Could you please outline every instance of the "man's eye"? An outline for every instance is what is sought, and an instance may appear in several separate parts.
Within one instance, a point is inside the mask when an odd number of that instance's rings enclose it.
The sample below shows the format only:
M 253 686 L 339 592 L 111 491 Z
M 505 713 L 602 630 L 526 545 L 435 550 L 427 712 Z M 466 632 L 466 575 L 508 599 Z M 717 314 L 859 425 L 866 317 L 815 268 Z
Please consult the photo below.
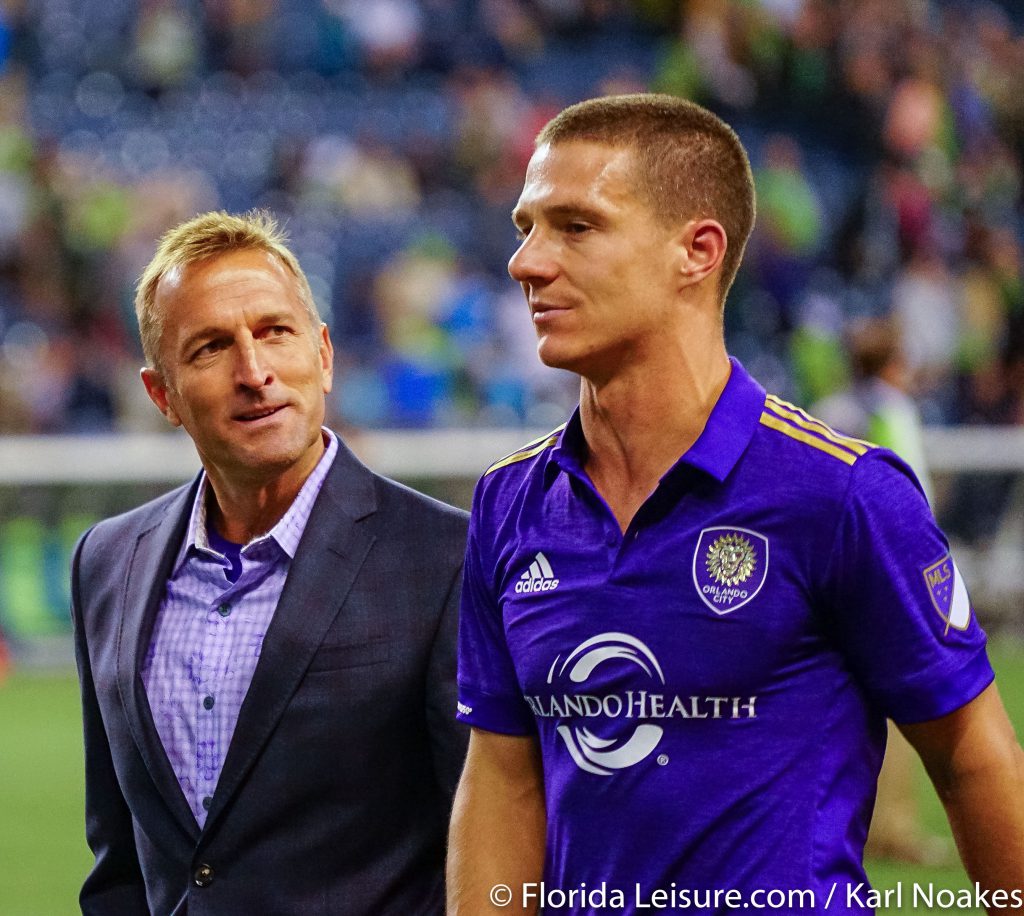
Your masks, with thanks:
M 223 342 L 219 340 L 212 340 L 197 348 L 193 355 L 193 359 L 201 357 L 215 353 L 222 348 Z
M 280 325 L 268 327 L 264 332 L 264 336 L 269 337 L 278 337 L 286 335 L 290 333 L 290 329 L 288 326 Z
M 579 222 L 572 222 L 566 225 L 566 231 L 570 234 L 575 235 L 579 235 L 589 231 L 591 227 L 587 224 Z

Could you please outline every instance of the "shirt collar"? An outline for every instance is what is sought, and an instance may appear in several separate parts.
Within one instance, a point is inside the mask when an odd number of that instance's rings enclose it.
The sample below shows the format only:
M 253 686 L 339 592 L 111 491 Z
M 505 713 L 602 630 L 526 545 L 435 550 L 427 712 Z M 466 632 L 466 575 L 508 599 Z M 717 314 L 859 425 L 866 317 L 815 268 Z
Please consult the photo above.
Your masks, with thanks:
M 730 357 L 731 371 L 725 387 L 715 404 L 698 439 L 679 459 L 666 475 L 671 474 L 682 464 L 703 471 L 720 482 L 726 479 L 748 446 L 758 426 L 766 395 L 765 391 L 746 371 L 739 361 Z M 550 482 L 559 469 L 582 476 L 585 445 L 578 406 L 549 453 L 545 467 L 545 480 Z
M 338 452 L 338 439 L 330 429 L 322 428 L 326 443 L 325 451 L 286 512 L 270 531 L 253 539 L 243 549 L 243 553 L 255 545 L 272 540 L 293 560 L 310 515 L 315 501 Z M 182 566 L 192 548 L 218 557 L 222 556 L 210 546 L 207 525 L 207 495 L 209 482 L 207 474 L 203 471 L 192 507 L 186 536 L 175 565 L 175 573 Z

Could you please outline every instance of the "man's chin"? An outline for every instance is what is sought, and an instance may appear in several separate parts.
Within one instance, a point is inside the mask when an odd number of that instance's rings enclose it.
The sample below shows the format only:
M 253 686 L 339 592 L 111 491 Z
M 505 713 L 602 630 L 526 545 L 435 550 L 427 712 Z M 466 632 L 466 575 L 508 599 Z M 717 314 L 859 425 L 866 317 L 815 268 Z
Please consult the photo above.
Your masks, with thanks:
M 580 353 L 568 347 L 560 346 L 542 340 L 538 345 L 537 352 L 541 363 L 548 367 L 575 373 L 581 375 L 585 374 L 586 361 Z
M 311 450 L 302 443 L 274 441 L 270 436 L 266 441 L 233 447 L 224 451 L 214 463 L 223 477 L 240 482 L 266 483 L 299 467 Z
M 567 347 L 561 346 L 547 339 L 541 339 L 537 346 L 537 353 L 540 360 L 544 365 L 553 368 L 573 371 L 572 366 L 576 364 L 572 357 L 572 352 Z

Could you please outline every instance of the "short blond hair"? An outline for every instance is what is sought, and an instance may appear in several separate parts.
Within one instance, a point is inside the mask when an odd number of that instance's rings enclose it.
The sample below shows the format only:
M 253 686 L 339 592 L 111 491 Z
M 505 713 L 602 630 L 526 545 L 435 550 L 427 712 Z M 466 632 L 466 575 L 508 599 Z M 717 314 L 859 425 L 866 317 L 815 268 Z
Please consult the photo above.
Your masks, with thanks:
M 163 327 L 163 317 L 155 307 L 156 291 L 161 278 L 171 270 L 204 261 L 224 253 L 245 250 L 265 251 L 277 257 L 296 278 L 300 297 L 309 315 L 312 327 L 318 330 L 322 323 L 307 279 L 297 259 L 287 246 L 287 236 L 270 213 L 264 210 L 252 210 L 242 214 L 231 214 L 224 211 L 212 211 L 197 216 L 167 231 L 161 238 L 154 256 L 143 272 L 137 284 L 135 307 L 144 355 L 149 366 L 159 369 L 159 350 Z
M 666 224 L 708 216 L 720 222 L 725 231 L 728 243 L 723 263 L 719 294 L 723 303 L 738 270 L 756 215 L 754 180 L 747 153 L 733 129 L 713 113 L 694 102 L 668 95 L 654 93 L 599 97 L 570 106 L 548 122 L 535 139 L 536 147 L 574 141 L 589 141 L 633 150 L 637 166 L 634 178 L 638 191 L 646 198 L 656 217 Z

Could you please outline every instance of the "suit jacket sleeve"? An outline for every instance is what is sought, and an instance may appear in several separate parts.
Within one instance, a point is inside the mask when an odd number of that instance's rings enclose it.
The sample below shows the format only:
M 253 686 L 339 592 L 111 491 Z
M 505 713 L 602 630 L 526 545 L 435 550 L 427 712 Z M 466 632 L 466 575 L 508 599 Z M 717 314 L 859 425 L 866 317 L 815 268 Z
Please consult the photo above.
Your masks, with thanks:
M 75 651 L 81 687 L 84 729 L 86 802 L 86 838 L 95 858 L 94 864 L 82 887 L 80 898 L 82 913 L 88 915 L 132 916 L 149 913 L 140 865 L 137 856 L 132 818 L 117 781 L 107 736 L 99 710 L 89 657 L 80 588 L 81 568 L 87 535 L 83 536 L 75 551 L 72 568 L 72 616 L 75 633 Z
M 431 650 L 426 696 L 427 708 L 426 712 L 435 769 L 440 787 L 450 808 L 465 758 L 468 740 L 468 731 L 464 725 L 456 720 L 457 696 L 456 668 L 457 632 L 461 590 L 462 568 L 459 563 L 451 580 Z

